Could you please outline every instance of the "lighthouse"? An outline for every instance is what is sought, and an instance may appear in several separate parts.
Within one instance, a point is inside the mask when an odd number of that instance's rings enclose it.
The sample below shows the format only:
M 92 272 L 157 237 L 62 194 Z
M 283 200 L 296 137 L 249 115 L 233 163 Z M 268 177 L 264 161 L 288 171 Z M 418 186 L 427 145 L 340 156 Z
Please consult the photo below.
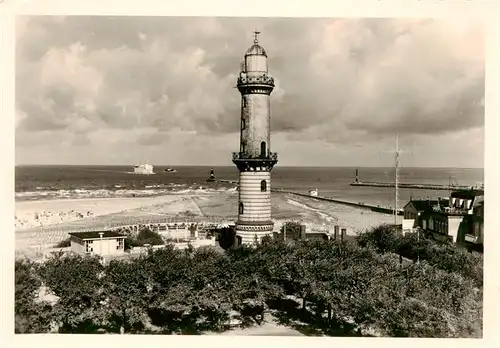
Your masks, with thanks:
M 240 147 L 239 152 L 233 153 L 233 162 L 239 170 L 238 220 L 236 222 L 236 234 L 237 242 L 241 244 L 250 244 L 261 240 L 264 236 L 272 234 L 274 224 L 271 218 L 271 172 L 277 161 L 277 153 L 271 152 L 270 109 L 270 96 L 275 86 L 273 78 L 268 75 L 267 56 L 266 50 L 259 44 L 258 36 L 261 32 L 254 31 L 254 44 L 247 50 L 241 63 L 241 69 L 237 82 L 237 87 L 241 95 L 241 116 Z

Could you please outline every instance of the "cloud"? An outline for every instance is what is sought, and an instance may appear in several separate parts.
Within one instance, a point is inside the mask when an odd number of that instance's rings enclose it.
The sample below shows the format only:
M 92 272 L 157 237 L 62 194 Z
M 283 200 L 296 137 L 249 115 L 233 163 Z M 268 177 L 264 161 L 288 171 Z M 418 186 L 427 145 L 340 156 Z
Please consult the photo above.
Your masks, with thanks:
M 16 135 L 27 136 L 41 132 L 64 132 L 75 146 L 98 146 L 92 134 L 109 130 L 116 142 L 128 142 L 133 131 L 142 135 L 133 138 L 141 145 L 150 147 L 166 143 L 170 133 L 219 136 L 239 132 L 240 96 L 234 87 L 242 55 L 251 43 L 251 31 L 256 27 L 262 30 L 261 42 L 268 52 L 270 73 L 276 80 L 277 85 L 272 95 L 272 128 L 274 133 L 283 133 L 289 141 L 309 141 L 316 139 L 335 144 L 357 144 L 393 136 L 396 132 L 408 136 L 445 134 L 484 127 L 484 48 L 482 27 L 474 23 L 433 20 L 347 19 L 186 18 L 180 17 L 109 17 L 95 16 L 61 17 L 40 16 L 16 18 Z M 27 142 L 19 140 L 17 146 L 30 146 Z

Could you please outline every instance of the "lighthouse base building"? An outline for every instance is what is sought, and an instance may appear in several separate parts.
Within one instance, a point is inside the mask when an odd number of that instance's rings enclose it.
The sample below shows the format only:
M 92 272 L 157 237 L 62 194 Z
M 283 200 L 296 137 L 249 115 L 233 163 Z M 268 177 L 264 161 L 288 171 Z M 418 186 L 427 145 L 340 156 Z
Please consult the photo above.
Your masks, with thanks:
M 239 186 L 238 219 L 236 223 L 236 236 L 239 244 L 252 244 L 260 241 L 265 235 L 272 235 L 274 224 L 271 218 L 271 172 L 277 161 L 277 154 L 270 151 L 270 95 L 274 87 L 274 79 L 268 75 L 267 64 L 267 54 L 264 48 L 258 44 L 257 36 L 259 32 L 255 32 L 254 44 L 248 49 L 241 64 L 241 70 L 237 82 L 238 89 L 241 94 L 241 118 L 240 151 L 233 154 L 233 162 L 239 170 Z
M 255 161 L 245 161 L 245 159 L 236 159 L 241 167 L 245 166 L 246 169 L 240 170 L 239 181 L 239 192 L 238 219 L 236 222 L 236 235 L 240 244 L 252 244 L 256 241 L 259 242 L 265 235 L 272 235 L 274 223 L 271 219 L 271 201 L 270 182 L 271 178 L 270 169 L 278 160 L 270 158 L 266 160 L 258 159 Z M 276 158 L 276 154 L 271 155 Z

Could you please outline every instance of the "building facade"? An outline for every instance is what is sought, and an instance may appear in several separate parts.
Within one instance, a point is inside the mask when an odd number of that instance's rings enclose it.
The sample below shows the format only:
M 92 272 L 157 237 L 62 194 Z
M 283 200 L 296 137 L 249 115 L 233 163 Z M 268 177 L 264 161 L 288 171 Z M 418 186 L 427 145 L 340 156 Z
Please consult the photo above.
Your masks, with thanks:
M 267 56 L 266 50 L 258 44 L 258 32 L 254 32 L 255 36 L 254 43 L 247 51 L 241 63 L 241 70 L 237 82 L 237 87 L 241 95 L 241 114 L 240 147 L 239 152 L 233 153 L 233 162 L 239 170 L 239 187 L 238 218 L 235 225 L 237 244 L 251 244 L 255 241 L 260 241 L 264 236 L 272 234 L 274 224 L 271 218 L 271 172 L 277 161 L 277 154 L 271 151 L 270 108 L 270 96 L 275 86 L 273 78 L 268 75 Z
M 431 200 L 430 199 L 416 200 L 410 199 L 410 201 L 404 206 L 403 211 L 404 211 L 403 218 L 402 227 L 403 233 L 410 232 L 416 228 L 420 226 L 421 215 L 429 211 L 437 209 L 442 209 L 449 205 L 449 199 L 445 199 Z
M 125 251 L 124 244 L 126 236 L 114 231 L 92 231 L 88 232 L 70 233 L 69 232 L 71 244 L 71 251 L 78 254 L 91 256 L 96 255 L 103 256 L 116 256 L 123 255 Z
M 484 234 L 484 194 L 482 190 L 458 190 L 451 193 L 448 200 L 432 201 L 428 200 L 414 201 L 410 201 L 405 207 L 405 211 L 403 223 L 403 233 L 417 228 L 435 239 L 443 241 L 448 240 L 458 244 L 465 245 L 482 246 Z

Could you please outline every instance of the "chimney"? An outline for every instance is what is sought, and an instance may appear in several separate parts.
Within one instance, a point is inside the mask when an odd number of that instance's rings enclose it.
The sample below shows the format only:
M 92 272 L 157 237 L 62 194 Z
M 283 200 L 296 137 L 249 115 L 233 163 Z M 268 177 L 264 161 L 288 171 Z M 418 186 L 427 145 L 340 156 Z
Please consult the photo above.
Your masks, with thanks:
M 300 229 L 300 240 L 305 240 L 306 238 L 306 228 L 307 228 L 305 224 L 301 224 Z

